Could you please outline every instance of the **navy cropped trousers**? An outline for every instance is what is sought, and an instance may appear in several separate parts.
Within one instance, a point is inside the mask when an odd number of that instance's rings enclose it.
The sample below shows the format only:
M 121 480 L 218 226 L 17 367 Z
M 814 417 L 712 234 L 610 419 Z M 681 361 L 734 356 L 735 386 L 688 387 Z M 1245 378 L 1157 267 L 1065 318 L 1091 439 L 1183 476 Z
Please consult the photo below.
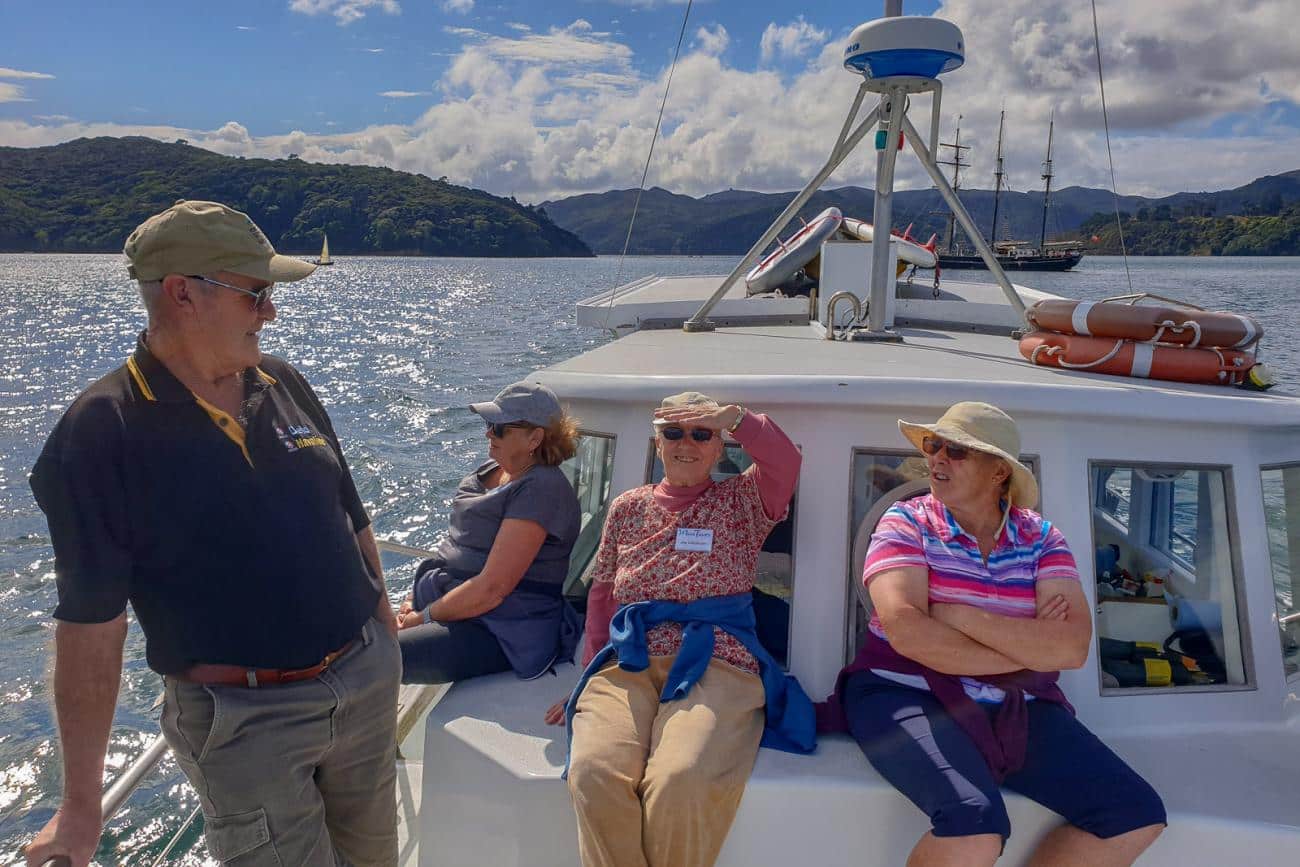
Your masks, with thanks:
M 862 671 L 849 676 L 843 696 L 851 733 L 875 769 L 931 818 L 934 836 L 947 837 L 998 833 L 1005 841 L 1010 835 L 1010 823 L 1000 790 L 977 746 L 932 694 Z M 1025 766 L 1005 779 L 1001 785 L 1052 810 L 1077 827 L 1104 839 L 1150 825 L 1167 823 L 1163 803 L 1152 787 L 1065 709 L 1051 701 L 1028 702 L 1029 724 Z M 992 704 L 986 708 L 991 715 L 998 707 Z

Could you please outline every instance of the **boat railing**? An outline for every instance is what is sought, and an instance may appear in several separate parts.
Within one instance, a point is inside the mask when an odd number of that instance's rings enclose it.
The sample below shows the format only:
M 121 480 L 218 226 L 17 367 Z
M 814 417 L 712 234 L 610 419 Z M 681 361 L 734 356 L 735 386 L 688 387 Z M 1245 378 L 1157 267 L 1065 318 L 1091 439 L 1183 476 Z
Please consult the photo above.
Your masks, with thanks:
M 835 340 L 835 315 L 836 307 L 839 302 L 847 301 L 851 307 L 852 319 L 845 329 L 846 337 L 852 329 L 862 318 L 862 304 L 857 295 L 848 291 L 840 291 L 833 294 L 827 304 L 826 340 Z
M 105 826 L 113 819 L 130 797 L 167 754 L 168 746 L 164 737 L 159 734 L 124 772 L 109 785 L 101 800 L 101 814 Z M 398 742 L 410 731 L 419 715 L 433 703 L 447 685 L 437 685 L 403 692 L 398 701 Z M 377 538 L 376 543 L 380 551 L 418 558 L 435 557 L 434 551 Z M 57 858 L 45 862 L 52 867 L 59 867 L 61 863 Z M 196 813 L 186 820 L 186 827 L 196 818 Z

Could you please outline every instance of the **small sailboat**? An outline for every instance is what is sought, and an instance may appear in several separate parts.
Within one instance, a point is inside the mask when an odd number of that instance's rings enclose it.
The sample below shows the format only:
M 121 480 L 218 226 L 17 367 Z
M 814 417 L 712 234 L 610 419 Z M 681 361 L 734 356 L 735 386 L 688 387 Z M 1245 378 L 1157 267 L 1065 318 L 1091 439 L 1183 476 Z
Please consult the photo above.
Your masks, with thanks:
M 323 241 L 320 255 L 316 261 L 317 266 L 324 266 L 333 265 L 334 263 L 330 256 L 329 250 L 328 235 L 323 233 Z

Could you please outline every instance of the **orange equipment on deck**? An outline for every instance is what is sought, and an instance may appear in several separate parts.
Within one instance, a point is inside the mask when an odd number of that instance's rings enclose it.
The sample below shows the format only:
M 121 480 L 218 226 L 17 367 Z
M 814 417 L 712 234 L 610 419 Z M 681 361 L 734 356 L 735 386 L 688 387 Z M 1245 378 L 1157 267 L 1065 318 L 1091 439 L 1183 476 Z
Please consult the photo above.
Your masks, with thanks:
M 1153 342 L 1192 347 L 1214 347 L 1234 349 L 1249 349 L 1262 337 L 1262 327 L 1253 317 L 1229 312 L 1212 312 L 1196 308 L 1130 304 L 1127 299 L 1109 299 L 1099 302 L 1086 302 L 1069 299 L 1045 299 L 1032 306 L 1025 316 L 1030 324 L 1042 330 L 1074 335 Z
M 1253 353 L 1223 348 L 1195 348 L 1129 340 L 1035 331 L 1020 339 L 1019 348 L 1022 355 L 1037 365 L 1090 372 L 1191 383 L 1239 385 L 1246 381 L 1248 373 L 1257 363 Z

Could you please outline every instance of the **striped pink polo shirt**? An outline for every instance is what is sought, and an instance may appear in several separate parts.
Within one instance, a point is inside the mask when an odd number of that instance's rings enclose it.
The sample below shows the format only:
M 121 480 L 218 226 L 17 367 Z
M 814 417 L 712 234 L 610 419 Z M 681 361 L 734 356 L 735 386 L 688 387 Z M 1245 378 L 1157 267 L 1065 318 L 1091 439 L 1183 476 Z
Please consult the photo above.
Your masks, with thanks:
M 1033 618 L 1037 612 L 1036 581 L 1056 579 L 1080 580 L 1076 563 L 1061 532 L 1032 510 L 1013 507 L 986 564 L 975 538 L 964 531 L 947 508 L 932 493 L 920 497 L 894 504 L 882 517 L 873 534 L 864 565 L 863 582 L 867 586 L 875 575 L 895 568 L 917 566 L 929 569 L 929 603 L 967 604 L 1002 616 Z M 1003 691 L 973 678 L 961 678 L 970 696 L 978 701 L 1002 701 Z M 924 679 L 888 672 L 876 672 L 907 685 L 924 687 Z M 883 640 L 888 640 L 878 615 L 874 611 L 868 629 Z

